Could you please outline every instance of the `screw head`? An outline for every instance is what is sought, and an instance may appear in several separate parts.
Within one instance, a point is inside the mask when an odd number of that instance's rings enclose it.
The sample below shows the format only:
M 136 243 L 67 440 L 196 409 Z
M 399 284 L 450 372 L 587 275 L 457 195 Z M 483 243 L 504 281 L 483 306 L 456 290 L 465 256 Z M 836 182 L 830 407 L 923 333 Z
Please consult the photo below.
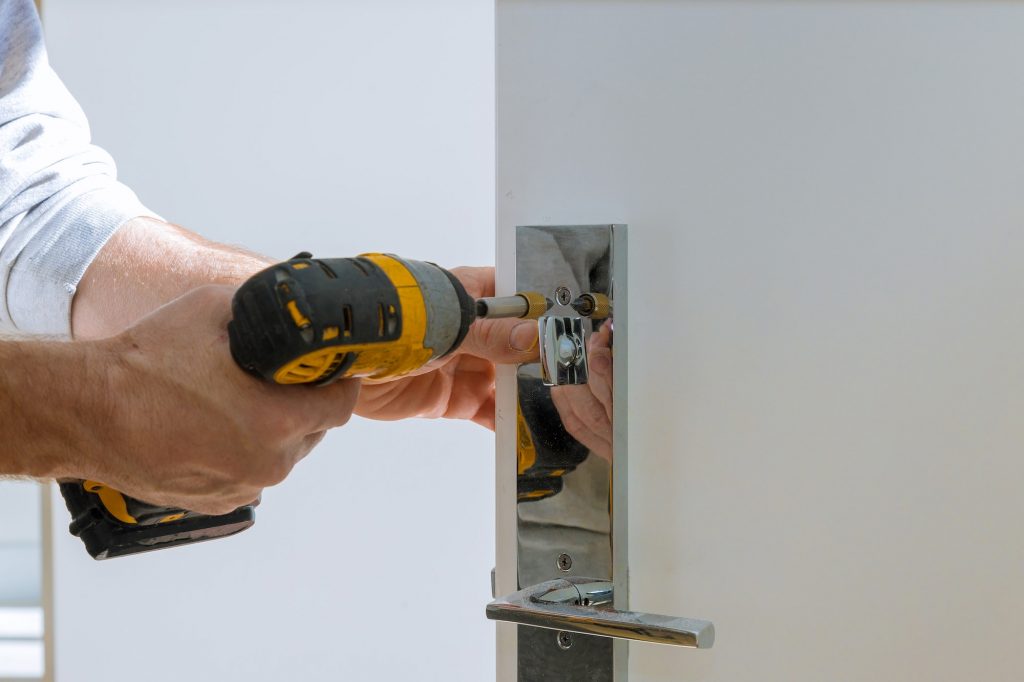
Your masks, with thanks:
M 573 564 L 573 561 L 571 556 L 565 553 L 562 553 L 557 557 L 556 562 L 556 567 L 560 570 L 564 572 L 568 572 L 571 568 Z
M 560 286 L 555 290 L 555 294 L 557 302 L 562 305 L 568 305 L 572 299 L 571 291 L 566 286 Z
M 568 650 L 572 647 L 573 643 L 572 635 L 568 632 L 564 631 L 558 631 L 556 637 L 556 642 L 558 647 L 563 650 Z

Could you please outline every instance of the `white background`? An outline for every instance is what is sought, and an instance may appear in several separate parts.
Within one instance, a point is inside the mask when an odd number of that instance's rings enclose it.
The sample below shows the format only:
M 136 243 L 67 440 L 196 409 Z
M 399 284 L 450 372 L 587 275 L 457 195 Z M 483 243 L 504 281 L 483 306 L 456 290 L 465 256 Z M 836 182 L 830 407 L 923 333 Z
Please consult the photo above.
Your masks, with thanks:
M 358 2 L 192 0 L 175 2 L 46 0 L 47 34 L 52 62 L 90 117 L 96 141 L 115 155 L 122 177 L 155 212 L 208 236 L 283 258 L 302 250 L 333 257 L 380 249 L 448 265 L 493 263 L 493 2 L 475 0 Z M 478 426 L 448 422 L 371 423 L 357 419 L 329 437 L 281 486 L 266 493 L 254 528 L 235 538 L 115 561 L 95 563 L 66 531 L 67 517 L 55 501 L 56 659 L 59 682 L 179 682 L 183 680 L 477 680 L 493 678 L 493 625 L 483 617 L 493 559 L 493 437 Z
M 44 668 L 42 633 L 43 625 L 43 523 L 40 492 L 42 487 L 34 482 L 14 480 L 0 480 L 0 678 L 39 676 Z
M 0 606 L 39 604 L 41 599 L 42 568 L 40 494 L 38 486 L 27 481 L 0 481 Z

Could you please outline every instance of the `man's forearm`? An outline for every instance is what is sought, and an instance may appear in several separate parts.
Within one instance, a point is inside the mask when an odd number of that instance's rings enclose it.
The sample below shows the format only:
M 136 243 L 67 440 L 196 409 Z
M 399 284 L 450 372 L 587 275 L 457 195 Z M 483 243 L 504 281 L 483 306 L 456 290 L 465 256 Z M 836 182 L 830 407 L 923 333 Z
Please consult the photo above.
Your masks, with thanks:
M 149 218 L 137 218 L 123 225 L 106 244 L 84 274 L 73 301 L 72 318 L 74 337 L 85 342 L 68 343 L 33 340 L 0 340 L 0 425 L 0 475 L 43 477 L 82 476 L 102 467 L 100 462 L 89 462 L 90 455 L 109 449 L 104 443 L 94 442 L 106 429 L 96 429 L 97 423 L 111 427 L 117 402 L 110 397 L 110 374 L 117 365 L 116 350 L 109 344 L 88 340 L 116 335 L 155 309 L 200 286 L 213 283 L 236 284 L 268 264 L 256 255 L 205 240 L 173 225 Z
M 206 240 L 182 228 L 150 218 L 136 218 L 123 225 L 107 243 L 85 273 L 73 301 L 72 314 L 73 335 L 77 339 L 97 338 L 116 334 L 156 308 L 203 284 L 237 284 L 269 263 L 266 259 L 239 249 Z
M 0 342 L 0 476 L 97 480 L 132 497 L 154 504 L 222 515 L 257 498 L 263 488 L 281 482 L 295 464 L 319 441 L 323 431 L 347 422 L 358 396 L 359 382 L 340 381 L 314 392 L 288 386 L 273 390 L 239 370 L 230 354 L 224 328 L 234 288 L 206 285 L 176 299 L 121 334 L 101 340 L 66 342 L 34 340 Z
M 69 343 L 32 340 L 28 341 L 0 341 L 0 419 L 2 435 L 0 439 L 0 475 L 43 477 L 65 477 L 73 470 L 81 474 L 91 471 L 96 463 L 89 462 L 87 454 L 102 451 L 102 443 L 93 442 L 101 431 L 87 425 L 110 424 L 107 386 L 110 363 L 109 352 L 101 342 Z

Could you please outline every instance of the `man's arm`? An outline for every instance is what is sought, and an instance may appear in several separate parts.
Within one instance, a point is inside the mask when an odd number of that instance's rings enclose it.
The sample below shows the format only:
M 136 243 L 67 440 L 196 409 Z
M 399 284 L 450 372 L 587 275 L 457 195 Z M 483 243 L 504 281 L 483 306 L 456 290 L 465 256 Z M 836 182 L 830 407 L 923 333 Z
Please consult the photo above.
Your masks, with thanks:
M 320 440 L 324 430 L 347 422 L 359 391 L 358 382 L 343 381 L 312 391 L 304 387 L 271 386 L 240 371 L 230 356 L 226 328 L 234 288 L 206 285 L 162 307 L 117 336 L 90 342 L 0 341 L 0 475 L 95 479 L 146 502 L 210 513 L 225 513 L 256 498 L 263 487 L 281 482 L 296 463 Z
M 329 428 L 347 422 L 358 392 L 358 382 L 343 382 L 316 393 L 271 387 L 239 370 L 229 354 L 226 327 L 233 287 L 195 287 L 212 282 L 236 283 L 266 264 L 258 257 L 206 241 L 156 219 L 116 177 L 112 159 L 91 143 L 85 116 L 48 65 L 38 22 L 31 0 L 0 0 L 0 330 L 68 337 L 74 325 L 77 336 L 102 340 L 70 343 L 36 340 L 0 340 L 0 475 L 93 478 L 147 502 L 219 514 L 253 500 L 264 486 L 279 482 Z
M 97 451 L 100 444 L 93 442 L 98 434 L 87 425 L 109 423 L 105 399 L 106 387 L 105 353 L 99 344 L 71 344 L 56 342 L 11 342 L 0 342 L 0 411 L 3 426 L 0 430 L 0 474 L 36 477 L 62 477 L 70 474 L 68 444 L 80 444 L 79 461 L 90 453 Z M 85 472 L 91 467 L 83 461 L 81 471 Z
M 151 218 L 136 218 L 123 225 L 110 239 L 89 266 L 78 287 L 72 310 L 72 326 L 75 339 L 99 338 L 120 332 L 151 311 L 193 289 L 206 284 L 237 285 L 269 264 L 268 260 L 240 249 L 212 242 L 182 228 Z

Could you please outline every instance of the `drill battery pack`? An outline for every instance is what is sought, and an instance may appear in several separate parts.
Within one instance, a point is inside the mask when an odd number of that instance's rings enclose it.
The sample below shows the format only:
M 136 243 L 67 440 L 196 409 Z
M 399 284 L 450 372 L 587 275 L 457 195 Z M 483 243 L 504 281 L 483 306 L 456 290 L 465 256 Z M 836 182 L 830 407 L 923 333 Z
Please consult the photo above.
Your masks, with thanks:
M 255 521 L 255 504 L 241 507 L 227 514 L 214 516 L 165 508 L 147 504 L 90 481 L 65 481 L 58 484 L 72 518 L 69 528 L 71 534 L 80 538 L 93 558 L 99 560 L 117 557 L 234 535 L 252 526 Z

